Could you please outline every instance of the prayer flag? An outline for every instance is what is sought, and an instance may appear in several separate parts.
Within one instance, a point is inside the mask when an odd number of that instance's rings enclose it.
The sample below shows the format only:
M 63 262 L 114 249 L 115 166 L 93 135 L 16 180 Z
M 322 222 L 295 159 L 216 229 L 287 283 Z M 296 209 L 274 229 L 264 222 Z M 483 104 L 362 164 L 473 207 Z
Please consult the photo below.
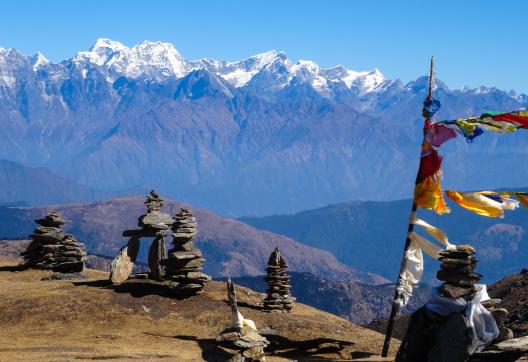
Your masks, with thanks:
M 422 149 L 414 193 L 414 200 L 417 206 L 426 209 L 433 210 L 440 214 L 447 213 L 450 211 L 447 207 L 442 194 L 441 183 L 442 174 L 441 167 L 442 158 L 436 148 L 456 135 L 452 130 L 442 126 L 438 127 L 428 119 L 423 126 L 424 137 L 422 145 Z
M 460 192 L 452 190 L 446 190 L 445 193 L 450 199 L 464 208 L 482 216 L 504 218 L 504 210 L 513 210 L 519 207 L 519 201 L 510 198 L 508 193 L 502 193 L 490 191 L 472 192 Z
M 460 133 L 470 142 L 476 137 L 484 133 L 484 130 L 494 131 L 500 133 L 508 133 L 516 131 L 519 129 L 528 129 L 528 109 L 505 113 L 485 113 L 478 117 L 474 117 L 463 119 L 459 119 L 447 121 L 440 121 L 435 124 L 439 125 L 443 125 Z

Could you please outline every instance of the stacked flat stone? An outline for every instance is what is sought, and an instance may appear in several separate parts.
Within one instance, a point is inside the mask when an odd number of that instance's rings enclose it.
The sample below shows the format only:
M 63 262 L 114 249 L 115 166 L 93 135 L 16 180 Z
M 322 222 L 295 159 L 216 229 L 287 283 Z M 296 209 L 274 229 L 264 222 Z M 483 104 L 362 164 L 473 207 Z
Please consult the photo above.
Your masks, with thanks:
M 263 302 L 263 311 L 280 311 L 289 312 L 293 308 L 293 304 L 296 299 L 291 296 L 291 287 L 289 283 L 290 277 L 287 272 L 287 264 L 281 255 L 277 246 L 270 256 L 266 267 L 267 275 L 264 280 L 268 283 L 267 295 Z
M 468 301 L 472 300 L 478 290 L 474 283 L 479 281 L 482 276 L 474 271 L 477 261 L 474 248 L 468 245 L 457 245 L 456 249 L 446 250 L 440 253 L 440 259 L 442 263 L 440 269 L 437 273 L 437 279 L 445 282 L 440 286 L 439 291 L 443 296 L 451 298 L 462 298 Z
M 61 227 L 65 222 L 58 213 L 51 211 L 43 218 L 34 221 L 39 225 L 30 237 L 32 241 L 29 245 L 26 251 L 22 253 L 27 267 L 42 269 L 51 269 L 56 272 L 67 273 L 77 273 L 83 271 L 85 254 L 83 244 L 77 241 L 72 235 L 63 233 Z
M 172 243 L 173 247 L 169 250 L 167 259 L 163 260 L 162 264 L 165 266 L 165 278 L 170 280 L 169 287 L 174 294 L 181 296 L 192 296 L 203 292 L 204 283 L 211 280 L 211 277 L 202 272 L 204 261 L 201 251 L 194 246 L 193 238 L 197 231 L 197 223 L 195 218 L 188 209 L 183 208 L 174 216 L 174 224 L 172 225 L 173 239 Z

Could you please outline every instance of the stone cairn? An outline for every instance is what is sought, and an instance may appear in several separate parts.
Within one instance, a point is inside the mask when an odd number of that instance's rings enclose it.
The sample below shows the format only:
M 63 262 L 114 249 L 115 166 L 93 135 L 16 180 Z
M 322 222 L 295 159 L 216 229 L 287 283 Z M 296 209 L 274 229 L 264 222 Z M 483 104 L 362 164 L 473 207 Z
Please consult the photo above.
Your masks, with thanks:
M 478 356 L 484 356 L 485 352 L 477 353 L 470 357 L 473 332 L 469 320 L 464 311 L 451 313 L 445 316 L 432 312 L 424 306 L 412 313 L 409 321 L 406 334 L 402 341 L 395 360 L 397 362 L 411 362 L 426 361 L 430 362 L 480 360 Z M 441 262 L 440 269 L 437 273 L 437 278 L 444 283 L 437 289 L 441 296 L 448 298 L 462 298 L 467 302 L 471 301 L 480 290 L 481 286 L 475 284 L 483 277 L 474 271 L 478 261 L 475 256 L 475 249 L 468 245 L 458 245 L 454 248 L 442 251 L 439 258 Z M 502 308 L 492 308 L 501 301 L 494 299 L 480 303 L 493 315 L 499 329 L 499 336 L 493 343 L 513 338 L 513 332 L 504 325 L 509 312 Z M 493 345 L 489 348 L 494 349 Z
M 244 318 L 238 309 L 235 287 L 231 280 L 232 279 L 228 279 L 227 284 L 227 294 L 229 303 L 231 310 L 231 322 L 229 327 L 223 330 L 217 338 L 216 360 L 232 362 L 242 362 L 265 361 L 265 356 L 264 349 L 269 345 L 269 341 L 264 337 L 260 335 L 253 321 Z
M 289 283 L 290 277 L 287 272 L 287 264 L 281 255 L 277 246 L 270 256 L 266 267 L 267 275 L 264 280 L 268 283 L 267 295 L 263 302 L 263 310 L 268 312 L 277 311 L 290 312 L 296 299 L 291 296 L 291 287 Z
M 25 266 L 33 268 L 44 269 L 51 269 L 56 272 L 63 273 L 79 273 L 83 271 L 85 254 L 83 244 L 77 241 L 72 235 L 63 233 L 61 227 L 65 222 L 57 212 L 51 211 L 43 218 L 34 221 L 39 225 L 30 237 L 32 241 L 29 245 L 26 251 L 22 253 L 25 262 Z
M 437 273 L 437 279 L 444 281 L 439 290 L 440 294 L 446 297 L 453 298 L 462 298 L 468 301 L 472 300 L 478 290 L 474 283 L 479 281 L 482 276 L 474 271 L 477 261 L 474 255 L 475 251 L 474 248 L 468 245 L 457 245 L 456 249 L 446 250 L 440 253 L 440 260 L 441 262 L 440 269 Z
M 174 295 L 185 297 L 200 294 L 203 292 L 204 283 L 211 280 L 211 277 L 202 272 L 202 268 L 205 261 L 200 250 L 194 246 L 193 238 L 197 231 L 197 223 L 195 218 L 188 209 L 183 208 L 174 216 L 174 222 L 172 226 L 173 246 L 169 251 L 168 256 L 162 263 L 165 268 L 165 279 L 170 280 L 169 287 Z
M 173 220 L 171 216 L 160 211 L 164 203 L 163 199 L 152 189 L 149 195 L 147 195 L 144 203 L 147 208 L 147 213 L 138 218 L 138 226 L 142 229 L 134 230 L 125 230 L 122 236 L 130 237 L 129 241 L 118 253 L 111 265 L 110 280 L 114 283 L 121 283 L 129 278 L 138 255 L 140 243 L 140 238 L 145 237 L 155 238 L 149 249 L 148 258 L 148 263 L 150 271 L 148 278 L 162 282 L 164 273 L 164 269 L 161 261 L 166 258 L 165 242 L 164 237 L 170 234 L 169 228 L 172 224 Z
M 477 261 L 474 255 L 475 251 L 474 248 L 468 245 L 458 245 L 456 250 L 447 250 L 442 252 L 440 258 L 442 262 L 440 269 L 437 274 L 437 279 L 445 282 L 440 286 L 439 291 L 443 296 L 454 298 L 462 297 L 467 301 L 471 301 L 478 291 L 475 283 L 480 280 L 481 275 L 474 272 Z M 497 342 L 513 338 L 513 331 L 505 326 L 509 313 L 506 309 L 496 307 L 501 301 L 497 299 L 492 299 L 481 304 L 494 316 L 499 330 L 499 335 L 495 341 Z

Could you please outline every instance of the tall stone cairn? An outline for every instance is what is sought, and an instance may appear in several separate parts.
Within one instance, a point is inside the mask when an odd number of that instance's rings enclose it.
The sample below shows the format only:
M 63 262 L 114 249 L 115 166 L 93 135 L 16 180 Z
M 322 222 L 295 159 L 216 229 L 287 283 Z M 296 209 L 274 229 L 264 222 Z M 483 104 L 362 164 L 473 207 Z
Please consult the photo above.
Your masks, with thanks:
M 188 209 L 183 208 L 174 216 L 174 223 L 172 227 L 173 236 L 172 247 L 168 253 L 168 258 L 163 261 L 165 268 L 165 278 L 170 280 L 169 287 L 174 294 L 183 297 L 201 294 L 203 291 L 204 283 L 211 280 L 211 277 L 202 272 L 204 261 L 201 251 L 194 246 L 193 238 L 197 231 L 197 225 L 196 218 L 192 215 Z
M 277 311 L 290 312 L 296 299 L 291 296 L 291 287 L 289 283 L 290 277 L 287 272 L 287 264 L 281 255 L 277 246 L 270 256 L 266 267 L 267 275 L 264 280 L 268 283 L 267 295 L 263 302 L 263 310 L 268 312 Z
M 474 272 L 477 262 L 474 247 L 467 245 L 457 245 L 455 250 L 446 250 L 440 253 L 440 258 L 441 262 L 440 269 L 437 273 L 437 279 L 445 282 L 440 286 L 439 291 L 443 296 L 451 298 L 463 298 L 468 301 L 472 300 L 478 290 L 474 283 L 479 281 L 483 275 Z
M 35 220 L 38 226 L 30 237 L 32 241 L 29 245 L 26 251 L 22 253 L 25 263 L 27 267 L 42 269 L 51 269 L 56 272 L 67 273 L 71 273 L 82 272 L 84 268 L 84 258 L 86 254 L 84 251 L 84 245 L 76 240 L 72 235 L 63 233 L 61 227 L 65 222 L 57 212 L 51 211 L 44 218 Z

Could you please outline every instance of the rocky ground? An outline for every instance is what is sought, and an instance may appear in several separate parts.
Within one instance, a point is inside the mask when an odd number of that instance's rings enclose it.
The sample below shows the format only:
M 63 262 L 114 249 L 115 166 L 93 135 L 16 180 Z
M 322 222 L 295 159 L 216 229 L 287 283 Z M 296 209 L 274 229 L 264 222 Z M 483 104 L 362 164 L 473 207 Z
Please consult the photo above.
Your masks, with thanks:
M 204 294 L 185 300 L 177 300 L 166 297 L 163 288 L 156 284 L 145 281 L 128 282 L 116 287 L 108 286 L 108 273 L 87 269 L 88 280 L 78 281 L 40 281 L 53 272 L 37 270 L 18 271 L 16 259 L 0 259 L 0 340 L 9 342 L 0 344 L 0 360 L 30 360 L 48 361 L 81 359 L 198 361 L 210 359 L 215 345 L 215 339 L 220 331 L 228 325 L 230 310 L 226 301 L 225 284 L 217 282 L 207 283 Z M 333 315 L 298 303 L 290 314 L 263 313 L 258 306 L 264 295 L 245 288 L 238 288 L 239 305 L 244 316 L 255 321 L 259 328 L 271 328 L 278 333 L 267 337 L 272 343 L 268 348 L 269 361 L 302 360 L 358 360 L 383 361 L 378 355 L 383 339 L 381 334 L 361 327 Z M 392 343 L 391 353 L 398 347 L 398 340 Z

